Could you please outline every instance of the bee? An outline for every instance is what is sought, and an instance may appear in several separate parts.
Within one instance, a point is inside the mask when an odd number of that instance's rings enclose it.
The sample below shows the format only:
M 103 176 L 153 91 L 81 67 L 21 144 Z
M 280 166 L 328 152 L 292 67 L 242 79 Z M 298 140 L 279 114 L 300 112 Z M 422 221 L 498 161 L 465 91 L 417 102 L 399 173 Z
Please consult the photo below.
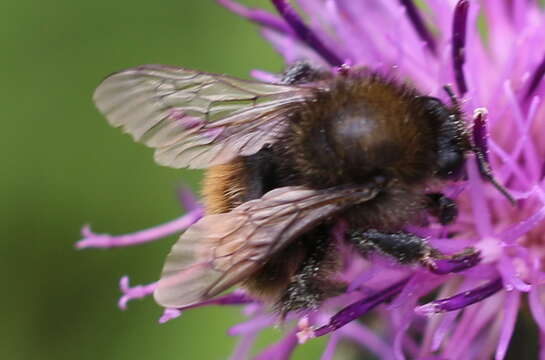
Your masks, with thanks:
M 337 73 L 316 69 L 304 62 L 298 62 L 287 69 L 279 83 L 267 83 L 161 65 L 144 65 L 112 74 L 101 83 L 94 95 L 95 104 L 112 125 L 131 135 L 135 140 L 155 149 L 155 159 L 159 164 L 177 168 L 206 169 L 203 192 L 207 214 L 180 236 L 168 256 L 154 296 L 159 305 L 170 308 L 181 308 L 209 299 L 236 285 L 243 286 L 252 294 L 272 304 L 279 313 L 317 308 L 325 300 L 342 292 L 347 286 L 334 278 L 340 267 L 339 244 L 331 239 L 331 228 L 341 220 L 346 224 L 345 242 L 364 257 L 376 252 L 391 257 L 400 263 L 432 266 L 435 259 L 446 257 L 420 237 L 403 229 L 409 224 L 424 224 L 429 214 L 443 224 L 453 223 L 458 212 L 455 201 L 438 192 L 428 193 L 430 188 L 461 175 L 468 155 L 473 152 L 483 176 L 512 201 L 512 197 L 493 177 L 483 152 L 473 144 L 458 101 L 452 90 L 446 87 L 451 104 L 420 93 L 414 88 L 366 69 L 345 69 Z

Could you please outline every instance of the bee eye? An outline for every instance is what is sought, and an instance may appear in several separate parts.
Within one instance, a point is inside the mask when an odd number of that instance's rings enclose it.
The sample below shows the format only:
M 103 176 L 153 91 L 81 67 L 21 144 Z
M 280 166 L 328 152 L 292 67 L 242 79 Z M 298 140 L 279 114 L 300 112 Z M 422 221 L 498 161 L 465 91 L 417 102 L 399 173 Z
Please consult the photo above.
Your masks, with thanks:
M 442 101 L 436 98 L 427 96 L 422 96 L 417 98 L 425 112 L 430 116 L 429 121 L 437 126 L 438 136 L 437 169 L 437 176 L 444 179 L 457 179 L 461 174 L 463 165 L 465 161 L 464 151 L 460 147 L 458 141 L 461 136 L 458 124 L 459 120 L 456 116 L 450 109 L 446 107 Z
M 438 151 L 437 166 L 438 164 L 437 176 L 444 179 L 454 179 L 458 178 L 461 173 L 462 167 L 465 161 L 464 153 L 456 149 L 447 149 L 449 150 Z
M 421 105 L 427 109 L 433 109 L 437 107 L 443 106 L 443 104 L 441 100 L 435 97 L 429 96 L 419 96 L 415 99 L 421 103 Z
M 450 113 L 441 100 L 437 98 L 429 96 L 418 96 L 417 100 L 422 108 L 434 119 L 436 119 L 437 123 L 441 123 L 445 121 L 445 119 L 449 117 Z

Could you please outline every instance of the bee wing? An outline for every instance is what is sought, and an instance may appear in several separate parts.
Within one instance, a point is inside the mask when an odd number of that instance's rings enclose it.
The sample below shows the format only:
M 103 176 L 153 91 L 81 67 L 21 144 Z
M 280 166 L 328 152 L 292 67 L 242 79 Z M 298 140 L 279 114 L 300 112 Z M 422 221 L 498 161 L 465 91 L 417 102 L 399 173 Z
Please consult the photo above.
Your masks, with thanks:
M 261 198 L 247 202 L 227 213 L 208 215 L 192 226 L 182 235 L 171 251 L 167 258 L 162 275 L 154 294 L 156 301 L 161 305 L 167 307 L 181 307 L 193 304 L 214 296 L 234 285 L 246 279 L 266 263 L 267 259 L 302 234 L 329 217 L 350 206 L 372 199 L 379 191 L 373 186 L 367 186 L 336 188 L 313 190 L 298 186 L 281 188 L 270 191 Z
M 120 127 L 137 141 L 155 149 L 155 160 L 160 164 L 176 168 L 202 168 L 224 163 L 239 155 L 250 155 L 260 150 L 265 144 L 274 142 L 277 136 L 286 125 L 286 116 L 306 99 L 312 96 L 313 92 L 311 88 L 242 80 L 226 76 L 161 65 L 144 65 L 112 74 L 101 83 L 94 93 L 94 100 L 98 108 L 113 126 Z

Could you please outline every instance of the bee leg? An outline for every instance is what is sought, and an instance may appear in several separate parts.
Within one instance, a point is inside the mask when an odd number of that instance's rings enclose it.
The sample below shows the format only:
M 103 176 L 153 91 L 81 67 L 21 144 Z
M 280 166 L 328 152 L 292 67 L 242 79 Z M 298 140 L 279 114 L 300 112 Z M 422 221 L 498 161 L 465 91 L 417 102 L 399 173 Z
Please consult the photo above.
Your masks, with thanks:
M 328 236 L 323 236 L 318 241 L 315 239 L 305 239 L 308 244 L 308 251 L 307 256 L 295 275 L 292 276 L 291 281 L 286 288 L 282 296 L 276 305 L 276 309 L 284 316 L 290 311 L 309 310 L 318 308 L 324 300 L 332 296 L 339 295 L 346 289 L 346 285 L 342 283 L 333 281 L 328 279 L 328 273 L 335 271 L 335 265 L 334 260 L 336 257 L 334 245 L 330 242 Z
M 402 264 L 407 264 L 419 262 L 428 267 L 435 267 L 433 260 L 445 257 L 439 251 L 429 246 L 426 240 L 413 234 L 403 232 L 389 233 L 385 233 L 374 229 L 363 231 L 350 231 L 347 238 L 356 248 L 362 255 L 366 256 L 373 252 L 378 252 L 392 257 Z
M 441 193 L 431 193 L 426 195 L 428 199 L 428 208 L 431 215 L 437 218 L 442 225 L 446 225 L 452 223 L 456 218 L 458 214 L 458 210 L 457 205 L 455 201 L 445 196 Z
M 492 173 L 490 165 L 485 155 L 482 150 L 477 147 L 473 147 L 472 150 L 475 155 L 477 162 L 479 172 L 484 179 L 489 182 L 503 195 L 510 201 L 512 205 L 516 205 L 516 200 L 503 185 L 498 182 Z

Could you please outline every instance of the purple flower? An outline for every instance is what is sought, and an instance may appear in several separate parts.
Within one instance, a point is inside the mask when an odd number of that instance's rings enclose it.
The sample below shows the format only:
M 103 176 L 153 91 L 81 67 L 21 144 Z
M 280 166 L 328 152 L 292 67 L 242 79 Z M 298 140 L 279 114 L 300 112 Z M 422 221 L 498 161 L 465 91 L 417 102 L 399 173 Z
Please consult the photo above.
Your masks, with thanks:
M 545 143 L 538 140 L 545 129 L 545 106 L 542 97 L 545 92 L 545 14 L 536 0 L 431 0 L 416 2 L 412 0 L 297 0 L 304 17 L 286 0 L 271 0 L 280 15 L 245 7 L 231 0 L 217 0 L 222 6 L 259 25 L 263 35 L 284 57 L 287 64 L 303 58 L 320 67 L 365 66 L 412 84 L 423 93 L 445 99 L 443 87 L 451 83 L 462 98 L 463 110 L 474 127 L 474 142 L 489 160 L 496 176 L 517 201 L 515 207 L 497 190 L 482 181 L 475 160 L 467 161 L 467 180 L 451 186 L 444 191 L 457 199 L 460 212 L 456 222 L 446 227 L 436 225 L 412 230 L 428 237 L 433 246 L 446 253 L 455 253 L 470 247 L 478 250 L 458 258 L 439 261 L 432 270 L 398 265 L 381 258 L 366 260 L 351 255 L 341 277 L 351 284 L 347 293 L 329 300 L 317 312 L 287 315 L 285 338 L 261 351 L 258 359 L 288 359 L 298 345 L 315 337 L 330 336 L 321 359 L 332 359 L 341 340 L 353 342 L 382 359 L 504 359 L 524 300 L 545 340 L 545 215 Z M 244 359 L 249 356 L 257 333 L 278 323 L 278 319 L 262 305 L 241 292 L 236 292 L 192 306 L 243 304 L 248 320 L 231 328 L 229 334 L 241 337 L 232 359 Z M 202 208 L 186 194 L 187 215 L 153 229 L 117 237 L 93 234 L 86 226 L 83 230 L 84 239 L 77 244 L 78 248 L 124 246 L 155 240 L 184 230 L 202 216 Z M 122 297 L 118 305 L 124 310 L 128 301 L 152 294 L 156 284 L 129 287 L 128 277 L 121 280 Z M 163 322 L 179 316 L 184 309 L 167 309 L 161 318 Z M 275 81 L 275 75 L 254 69 L 253 76 L 266 81 Z M 338 227 L 331 236 L 341 236 Z

